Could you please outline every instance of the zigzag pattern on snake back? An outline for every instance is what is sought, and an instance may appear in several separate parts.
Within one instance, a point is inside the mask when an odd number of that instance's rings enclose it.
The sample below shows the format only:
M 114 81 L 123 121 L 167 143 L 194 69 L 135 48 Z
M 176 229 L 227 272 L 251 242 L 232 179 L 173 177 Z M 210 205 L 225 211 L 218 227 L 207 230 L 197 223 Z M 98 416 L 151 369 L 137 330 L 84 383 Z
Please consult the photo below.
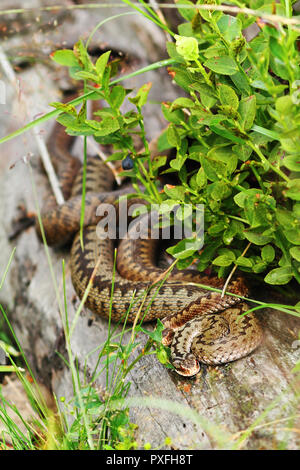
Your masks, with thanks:
M 119 243 L 117 259 L 117 271 L 114 278 L 113 297 L 111 304 L 112 283 L 115 240 L 98 238 L 96 228 L 100 218 L 96 214 L 97 207 L 102 203 L 114 204 L 120 196 L 133 191 L 130 187 L 114 190 L 114 177 L 110 169 L 97 158 L 89 159 L 87 167 L 85 213 L 83 237 L 83 251 L 80 243 L 79 234 L 81 206 L 82 176 L 79 161 L 71 155 L 70 150 L 73 138 L 66 135 L 63 128 L 57 124 L 49 140 L 49 148 L 54 165 L 61 183 L 66 202 L 60 206 L 55 203 L 54 198 L 49 197 L 42 211 L 42 222 L 48 244 L 55 245 L 63 244 L 72 239 L 71 258 L 71 273 L 73 285 L 79 297 L 83 297 L 92 274 L 94 278 L 85 305 L 93 311 L 105 317 L 111 316 L 111 320 L 134 322 L 137 315 L 144 321 L 152 321 L 159 318 L 164 322 L 164 344 L 171 346 L 171 358 L 177 372 L 182 375 L 191 376 L 199 372 L 199 361 L 209 364 L 225 363 L 243 357 L 253 351 L 261 343 L 262 333 L 255 315 L 251 313 L 239 318 L 239 314 L 248 310 L 248 306 L 237 297 L 226 295 L 222 297 L 220 293 L 207 290 L 188 283 L 195 282 L 222 289 L 223 281 L 215 277 L 204 276 L 193 270 L 174 271 L 158 290 L 151 287 L 164 272 L 156 263 L 158 245 L 156 240 L 148 239 L 132 239 L 130 235 Z M 228 292 L 243 296 L 247 295 L 247 287 L 240 277 L 231 282 Z M 148 224 L 148 214 L 134 223 Z M 97 263 L 98 269 L 94 272 Z M 38 224 L 37 231 L 40 236 Z

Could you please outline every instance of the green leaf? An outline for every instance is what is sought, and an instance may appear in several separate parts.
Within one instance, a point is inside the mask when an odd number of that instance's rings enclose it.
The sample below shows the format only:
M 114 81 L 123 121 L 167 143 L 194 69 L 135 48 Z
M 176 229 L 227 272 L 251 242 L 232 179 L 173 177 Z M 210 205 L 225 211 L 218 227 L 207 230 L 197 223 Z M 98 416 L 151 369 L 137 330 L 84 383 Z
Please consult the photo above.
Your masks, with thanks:
M 253 272 L 258 274 L 259 273 L 264 272 L 267 266 L 268 265 L 264 262 L 258 262 L 260 263 L 256 263 L 252 268 Z
M 129 98 L 129 101 L 136 105 L 136 106 L 140 108 L 144 106 L 146 104 L 148 97 L 149 92 L 152 86 L 152 84 L 153 83 L 149 82 L 145 84 L 138 90 L 138 91 L 135 97 L 133 98 Z
M 236 258 L 234 253 L 230 251 L 229 251 L 226 253 L 221 255 L 214 259 L 212 263 L 215 265 L 224 267 L 229 266 L 234 262 Z
M 235 220 L 232 220 L 229 225 L 226 229 L 223 234 L 223 242 L 227 245 L 231 244 L 234 238 L 237 234 L 241 235 L 242 234 L 244 229 L 244 225 L 240 222 Z
M 176 219 L 180 221 L 182 221 L 191 216 L 193 211 L 192 206 L 187 204 L 184 204 L 180 206 L 176 212 Z
M 181 139 L 176 127 L 171 124 L 168 128 L 167 131 L 167 137 L 169 144 L 178 149 L 180 148 L 181 144 Z
M 74 116 L 77 117 L 77 112 L 75 107 L 66 103 L 54 102 L 50 103 L 50 105 L 56 109 L 58 109 L 66 113 Z
M 235 264 L 236 264 L 243 267 L 250 268 L 252 267 L 253 263 L 251 260 L 251 259 L 240 256 L 236 259 Z
M 255 124 L 252 126 L 252 130 L 259 134 L 267 137 L 271 140 L 279 140 L 281 139 L 281 135 L 278 133 Z M 256 133 L 253 133 L 252 136 Z
M 195 252 L 200 250 L 203 246 L 203 240 L 201 239 L 196 239 L 192 238 L 190 239 L 186 239 L 182 240 L 179 242 L 174 246 L 167 249 L 166 251 L 177 259 L 183 259 L 187 258 L 195 253 Z
M 77 65 L 79 66 L 75 66 L 69 67 L 69 74 L 71 78 L 75 80 L 79 80 L 77 76 L 77 73 L 82 70 L 81 66 Z M 98 99 L 99 99 L 99 97 L 95 98 Z M 91 97 L 90 99 L 92 99 Z
M 227 56 L 222 56 L 213 58 L 207 60 L 203 65 L 211 70 L 216 73 L 218 73 L 224 75 L 233 75 L 238 71 L 238 67 L 236 63 L 231 57 Z
M 284 63 L 285 63 L 286 59 L 286 52 L 285 48 L 281 45 L 277 38 L 270 37 L 269 40 L 270 48 L 271 52 L 273 55 L 274 56 Z
M 176 158 L 170 161 L 170 167 L 179 172 L 184 164 L 186 159 L 186 156 L 183 156 L 179 154 Z
M 300 154 L 295 154 L 293 155 L 289 155 L 285 156 L 282 162 L 283 165 L 287 168 L 292 171 L 300 172 Z
M 96 116 L 100 116 L 103 119 L 109 117 L 113 119 L 118 117 L 118 113 L 113 109 L 110 107 L 105 107 L 101 109 L 94 112 L 95 117 Z
M 177 66 L 177 67 L 173 66 L 170 70 L 170 73 L 174 74 L 174 79 L 178 86 L 182 87 L 188 94 L 190 91 L 189 86 L 195 81 L 190 71 L 181 67 Z
M 296 247 L 294 247 L 290 248 L 289 253 L 290 251 L 291 256 L 298 261 L 300 261 L 300 247 L 298 246 Z
M 172 111 L 170 109 L 171 106 L 165 103 L 163 103 L 161 108 L 164 116 L 166 120 L 173 124 L 181 124 L 184 119 L 184 114 L 182 110 L 180 109 L 176 109 Z
M 224 45 L 216 43 L 217 44 L 214 44 L 204 50 L 201 50 L 201 51 L 206 59 L 210 59 L 210 58 L 218 56 L 223 56 L 221 55 L 226 54 L 226 49 Z
M 263 203 L 257 200 L 256 196 L 251 197 L 253 198 L 248 198 L 245 200 L 245 204 L 244 208 L 246 216 L 251 225 L 251 228 L 255 228 L 268 225 L 268 210 L 267 206 Z
M 167 351 L 163 348 L 156 350 L 156 355 L 160 363 L 164 365 L 169 362 L 168 355 Z
M 58 122 L 65 127 L 66 127 L 66 132 L 70 135 L 92 135 L 95 133 L 94 132 L 89 126 L 84 123 L 78 121 L 77 117 L 67 114 L 63 114 L 59 116 L 58 115 L 57 122 Z
M 272 270 L 265 276 L 264 281 L 269 284 L 276 285 L 282 285 L 286 284 L 291 280 L 293 276 L 293 272 L 291 267 L 287 266 L 283 267 L 276 268 Z
M 140 325 L 137 325 L 136 328 L 137 331 L 141 331 L 151 338 L 152 340 L 156 342 L 161 343 L 162 337 L 162 332 L 164 329 L 165 328 L 162 322 L 158 318 L 156 327 L 153 332 L 151 329 L 151 331 L 144 328 Z
M 236 72 L 236 73 L 230 76 L 230 78 L 240 93 L 247 96 L 251 94 L 251 88 L 245 76 L 242 72 Z
M 239 109 L 238 110 L 241 117 L 241 124 L 243 128 L 243 129 L 247 130 L 251 129 L 252 126 L 255 118 L 256 112 L 256 97 L 257 96 L 253 95 L 252 96 L 242 99 L 239 105 Z
M 231 42 L 232 41 L 241 35 L 242 25 L 241 21 L 236 17 L 234 17 L 230 15 L 223 14 L 222 16 L 217 23 L 219 29 L 221 33 L 227 41 Z
M 203 250 L 199 257 L 199 260 L 203 263 L 207 263 L 211 261 L 213 257 L 215 252 L 219 247 L 221 243 L 220 241 L 215 241 L 211 242 L 205 243 L 205 250 Z
M 167 49 L 167 51 L 170 57 L 171 58 L 176 60 L 176 62 L 183 63 L 185 63 L 185 61 L 183 57 L 177 52 L 176 46 L 174 42 L 168 42 L 166 43 Z
M 232 191 L 229 185 L 222 181 L 218 181 L 213 183 L 209 186 L 209 196 L 213 198 L 215 200 L 223 200 L 229 197 L 230 196 Z
M 166 184 L 164 187 L 164 191 L 170 198 L 178 201 L 182 201 L 184 200 L 185 192 L 185 188 L 182 186 L 176 186 L 172 187 L 171 185 Z
M 217 222 L 209 227 L 207 231 L 208 231 L 208 234 L 214 236 L 219 234 L 222 232 L 223 232 L 227 225 L 226 224 L 224 221 L 221 220 Z
M 293 98 L 289 95 L 285 95 L 278 98 L 277 99 L 275 103 L 275 108 L 278 112 L 284 116 L 286 114 L 288 114 L 293 111 L 292 110 L 294 106 L 292 99 Z
M 205 111 L 207 114 L 207 108 L 209 109 L 214 106 L 214 105 L 217 101 L 217 95 L 216 91 L 206 84 L 197 82 L 193 82 L 190 86 L 191 89 L 198 91 L 201 99 L 201 103 L 206 107 Z
M 95 74 L 90 72 L 84 71 L 79 71 L 75 73 L 75 78 L 85 80 L 89 80 L 96 83 L 98 82 L 98 76 Z
M 58 50 L 52 53 L 50 56 L 54 61 L 61 65 L 71 67 L 75 67 L 79 65 L 78 59 L 76 57 L 73 51 L 74 50 L 66 49 L 61 49 L 63 50 Z
M 300 245 L 300 223 L 298 222 L 299 223 L 295 226 L 286 228 L 284 232 L 285 235 L 288 241 L 295 245 Z
M 179 54 L 184 57 L 185 61 L 194 61 L 198 59 L 199 53 L 198 48 L 198 44 L 197 40 L 193 37 L 188 37 L 180 36 L 175 34 L 176 44 L 176 49 L 178 53 Z
M 201 154 L 200 159 L 200 161 L 205 173 L 205 174 L 209 180 L 214 181 L 219 181 L 219 180 L 222 176 L 222 175 L 226 174 L 226 165 L 222 162 L 221 162 L 207 158 L 207 156 L 202 156 Z
M 219 97 L 222 104 L 222 105 L 231 107 L 232 108 L 236 111 L 238 108 L 239 104 L 239 100 L 233 88 L 229 86 L 224 84 L 220 84 L 218 87 L 219 93 Z
M 185 9 L 184 7 L 180 7 L 180 5 L 194 5 L 193 2 L 192 2 L 188 0 L 177 0 L 176 3 L 177 6 L 178 4 L 178 11 L 181 15 L 182 17 L 188 21 L 192 21 L 196 13 L 196 10 L 191 8 L 189 9 Z
M 240 192 L 234 196 L 234 200 L 237 205 L 242 208 L 244 208 L 246 199 L 251 198 L 257 194 L 262 195 L 262 190 L 254 188 L 253 188 L 243 191 Z
M 104 53 L 97 59 L 95 66 L 100 80 L 101 82 L 104 72 L 104 71 L 108 62 L 111 51 L 108 51 Z
M 157 145 L 159 153 L 160 152 L 162 152 L 166 150 L 171 148 L 173 146 L 169 144 L 167 137 L 167 131 L 165 130 L 166 131 L 162 132 L 158 138 Z
M 273 261 L 275 257 L 275 251 L 272 245 L 266 245 L 262 248 L 261 253 L 262 258 L 265 262 L 269 263 Z
M 284 135 L 288 137 L 285 139 L 283 135 L 281 138 L 281 145 L 285 152 L 289 154 L 296 154 L 299 152 L 300 144 L 299 132 L 298 128 L 290 130 L 288 135 L 287 136 L 288 132 L 287 131 Z
M 152 161 L 152 170 L 155 171 L 159 169 L 160 167 L 165 166 L 165 165 L 167 161 L 167 156 L 164 156 L 161 155 L 154 157 Z
M 124 100 L 126 95 L 126 91 L 122 86 L 118 85 L 114 87 L 113 87 L 110 94 L 109 98 L 110 104 L 113 109 L 118 110 L 122 104 Z
M 277 207 L 276 214 L 276 218 L 279 223 L 285 228 L 290 228 L 294 221 L 294 217 L 291 211 L 288 210 L 281 207 Z
M 246 145 L 235 145 L 233 146 L 233 150 L 241 161 L 245 162 L 245 161 L 249 160 L 252 150 L 249 146 L 245 144 Z
M 180 98 L 175 99 L 172 104 L 170 108 L 170 111 L 173 111 L 174 109 L 181 108 L 191 108 L 195 107 L 195 105 L 194 101 L 188 98 L 182 97 L 178 97 Z
M 215 133 L 235 143 L 242 144 L 244 144 L 244 140 L 243 139 L 238 137 L 231 132 L 226 129 L 227 128 L 220 126 L 222 125 L 209 125 L 210 129 Z
M 295 218 L 300 220 L 300 203 L 295 203 L 293 207 L 293 214 L 295 217 Z
M 204 169 L 202 166 L 198 171 L 196 175 L 196 183 L 199 189 L 204 187 L 206 185 L 207 179 L 205 174 Z
M 164 214 L 169 213 L 173 210 L 175 206 L 178 206 L 179 202 L 178 200 L 168 199 L 166 200 L 164 200 L 162 204 L 159 205 L 159 209 L 158 210 L 160 214 Z M 169 221 L 168 224 L 169 226 Z M 164 223 L 163 225 L 165 226 Z
M 123 159 L 125 155 L 125 152 L 119 151 L 120 152 L 116 152 L 112 154 L 108 157 L 107 157 L 105 161 L 108 162 L 115 161 L 119 161 Z
M 293 179 L 295 180 L 291 180 L 288 184 L 288 190 L 284 191 L 285 195 L 291 199 L 298 201 L 300 201 L 300 179 Z
M 88 52 L 84 43 L 82 39 L 81 39 L 74 44 L 73 50 L 75 55 L 78 60 L 79 63 L 83 68 L 85 71 L 90 72 L 94 70 L 94 66 L 89 56 Z
M 288 81 L 290 78 L 289 72 L 287 67 L 286 64 L 272 54 L 270 56 L 270 67 L 274 74 L 278 76 L 278 77 Z
M 109 117 L 106 118 L 102 119 L 102 121 L 100 122 L 93 120 L 87 120 L 85 121 L 87 125 L 88 125 L 95 130 L 94 136 L 105 136 L 115 132 L 120 129 L 119 123 L 117 118 Z
M 247 239 L 252 243 L 256 245 L 264 245 L 268 243 L 272 240 L 272 237 L 270 236 L 262 235 L 261 233 L 246 231 L 244 231 L 244 234 Z

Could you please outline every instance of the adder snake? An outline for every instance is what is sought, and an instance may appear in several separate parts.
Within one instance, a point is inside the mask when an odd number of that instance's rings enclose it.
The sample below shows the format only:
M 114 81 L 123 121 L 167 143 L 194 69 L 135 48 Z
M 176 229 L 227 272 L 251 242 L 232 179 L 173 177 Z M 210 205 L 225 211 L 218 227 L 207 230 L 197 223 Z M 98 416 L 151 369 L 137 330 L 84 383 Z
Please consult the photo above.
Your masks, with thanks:
M 81 246 L 79 236 L 82 190 L 82 178 L 79 160 L 71 155 L 70 148 L 74 139 L 66 134 L 61 126 L 56 124 L 49 140 L 49 149 L 62 189 L 66 202 L 58 207 L 53 197 L 49 197 L 42 211 L 42 221 L 47 241 L 51 245 L 60 245 L 72 240 L 71 257 L 71 276 L 76 293 L 82 298 L 93 273 L 94 279 L 85 303 L 88 308 L 104 317 L 110 316 L 113 321 L 126 320 L 133 323 L 137 315 L 144 321 L 151 321 L 161 318 L 165 327 L 163 343 L 171 346 L 171 360 L 180 375 L 191 376 L 199 372 L 199 361 L 208 364 L 221 364 L 241 358 L 253 351 L 261 342 L 262 334 L 259 324 L 253 312 L 240 317 L 240 314 L 248 310 L 247 305 L 235 296 L 225 295 L 190 284 L 191 282 L 204 284 L 221 289 L 224 281 L 215 277 L 204 276 L 193 270 L 174 271 L 155 294 L 148 288 L 162 276 L 164 271 L 156 265 L 157 251 L 157 240 L 147 239 L 125 239 L 120 242 L 117 253 L 117 268 L 114 279 L 113 298 L 111 304 L 112 277 L 114 262 L 114 241 L 108 238 L 103 240 L 97 236 L 96 227 L 100 217 L 96 215 L 96 208 L 103 203 L 113 204 L 120 196 L 132 191 L 128 188 L 113 190 L 114 178 L 110 169 L 98 158 L 93 158 L 87 163 L 85 213 L 83 237 L 83 252 Z M 243 296 L 247 295 L 247 288 L 240 277 L 230 283 L 228 292 Z M 36 232 L 40 235 L 39 225 Z M 94 272 L 97 263 L 98 269 Z

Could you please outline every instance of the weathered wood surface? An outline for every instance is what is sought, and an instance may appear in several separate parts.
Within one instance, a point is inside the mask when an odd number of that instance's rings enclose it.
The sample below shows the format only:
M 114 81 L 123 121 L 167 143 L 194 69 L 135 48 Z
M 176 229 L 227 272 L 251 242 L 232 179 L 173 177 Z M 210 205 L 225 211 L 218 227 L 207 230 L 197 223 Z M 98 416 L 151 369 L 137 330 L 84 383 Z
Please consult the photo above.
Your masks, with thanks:
M 250 356 L 222 368 L 204 368 L 194 379 L 184 379 L 165 369 L 154 356 L 149 356 L 140 361 L 130 374 L 131 386 L 129 396 L 136 397 L 136 406 L 131 406 L 131 418 L 138 426 L 137 438 L 140 448 L 146 442 L 150 442 L 154 448 L 161 446 L 167 436 L 171 437 L 174 448 L 185 449 L 191 448 L 206 449 L 232 447 L 238 434 L 253 425 L 253 432 L 242 442 L 242 448 L 255 449 L 270 449 L 282 447 L 292 449 L 299 448 L 299 380 L 291 371 L 299 357 L 300 346 L 297 341 L 300 323 L 299 319 L 273 310 L 259 313 L 264 329 L 264 341 L 260 348 Z M 41 171 L 35 141 L 29 132 L 0 147 L 1 160 L 0 169 L 0 269 L 3 273 L 14 245 L 16 249 L 13 261 L 0 294 L 0 301 L 4 306 L 30 362 L 40 380 L 51 386 L 57 397 L 73 395 L 70 373 L 56 353 L 64 349 L 62 326 L 55 293 L 44 248 L 38 240 L 34 228 L 30 228 L 11 243 L 7 240 L 19 204 L 24 204 L 28 211 L 36 211 L 29 168 L 22 160 L 24 156 L 29 155 L 40 204 L 49 191 L 47 180 Z M 31 100 L 30 115 L 26 115 L 21 108 L 16 91 L 7 83 L 7 105 L 1 105 L 1 137 L 29 121 L 36 114 L 48 110 L 47 103 L 58 99 L 57 89 L 47 66 L 40 64 L 19 74 L 21 89 Z M 72 338 L 72 352 L 77 357 L 81 373 L 86 365 L 87 374 L 92 373 L 97 359 L 97 353 L 91 353 L 107 338 L 107 322 L 84 310 L 80 316 Z M 111 34 L 112 22 L 105 38 L 111 47 L 129 47 L 130 43 L 136 53 L 140 38 L 136 31 L 141 31 L 156 41 L 150 50 L 158 52 L 164 40 L 157 31 L 149 31 L 138 17 L 127 38 L 126 19 L 121 44 Z M 74 299 L 74 293 L 69 274 L 68 251 L 49 249 L 61 298 L 63 298 L 62 269 L 61 259 L 66 259 L 66 284 L 69 314 L 71 319 L 78 304 Z M 171 99 L 175 92 L 168 79 L 166 72 L 160 71 L 133 81 L 131 87 L 150 80 L 154 83 L 152 99 Z M 66 22 L 61 32 L 55 30 L 55 38 L 62 34 L 70 40 L 76 40 L 85 23 L 91 31 L 91 18 L 85 11 L 70 15 L 75 23 Z M 149 136 L 154 137 L 164 124 L 160 116 L 159 107 L 152 105 L 146 110 Z M 158 399 L 160 406 L 141 406 L 140 399 L 152 397 Z M 139 57 L 139 66 L 155 59 L 151 55 Z M 102 374 L 96 382 L 101 391 L 105 386 L 105 378 Z M 48 123 L 41 130 L 46 137 L 52 124 Z M 110 13 L 100 11 L 95 22 Z M 173 411 L 167 410 L 167 402 L 173 402 Z M 141 335 L 141 348 L 146 339 Z M 220 437 L 215 428 L 225 434 Z M 226 442 L 224 435 L 232 437 Z M 77 24 L 76 35 L 73 25 Z M 54 35 L 52 30 L 46 35 Z

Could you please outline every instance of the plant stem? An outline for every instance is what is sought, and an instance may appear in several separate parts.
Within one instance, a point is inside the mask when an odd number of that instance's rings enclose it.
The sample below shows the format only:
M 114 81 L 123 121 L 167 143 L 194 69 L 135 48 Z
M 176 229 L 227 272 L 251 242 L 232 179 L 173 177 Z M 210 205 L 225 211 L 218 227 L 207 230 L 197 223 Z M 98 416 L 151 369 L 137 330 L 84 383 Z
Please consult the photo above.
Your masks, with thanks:
M 202 65 L 199 60 L 195 60 L 196 63 L 199 69 L 199 70 L 203 77 L 206 83 L 209 87 L 214 88 L 212 83 L 205 69 Z
M 248 139 L 247 143 L 255 152 L 260 158 L 263 164 L 264 163 L 265 164 L 276 173 L 283 179 L 287 182 L 289 182 L 290 181 L 286 174 L 283 172 L 278 168 L 274 166 L 272 166 L 266 158 L 261 151 L 258 146 L 249 140 Z
M 262 190 L 264 194 L 265 192 L 265 187 L 263 185 L 261 176 L 259 174 L 253 164 L 251 164 L 250 167 L 259 184 L 259 185 Z

